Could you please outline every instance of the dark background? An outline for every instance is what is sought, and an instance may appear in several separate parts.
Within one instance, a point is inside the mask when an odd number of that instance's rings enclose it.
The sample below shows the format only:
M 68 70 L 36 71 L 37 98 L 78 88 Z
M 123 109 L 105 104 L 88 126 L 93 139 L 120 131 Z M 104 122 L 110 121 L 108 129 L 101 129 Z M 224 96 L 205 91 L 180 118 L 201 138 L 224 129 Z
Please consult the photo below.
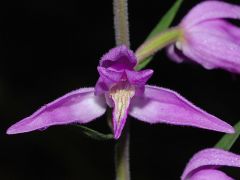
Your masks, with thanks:
M 92 180 L 96 179 L 107 180 L 114 180 L 114 167 L 113 152 L 115 141 L 100 142 L 89 139 L 82 135 L 79 129 L 73 125 L 52 127 L 44 131 L 36 131 L 29 133 L 9 136 L 4 133 L 9 126 L 32 113 L 41 106 L 70 91 L 82 87 L 94 86 L 98 76 L 96 69 L 99 59 L 104 53 L 114 46 L 114 36 L 111 0 L 97 0 L 93 1 L 71 0 L 60 2 L 56 0 L 0 1 L 0 123 L 0 180 L 48 180 L 52 179 L 65 180 Z M 204 148 L 213 146 L 223 134 L 195 128 L 174 126 L 161 124 L 155 125 L 149 125 L 130 118 L 131 124 L 131 171 L 133 180 L 178 179 L 190 157 L 196 152 Z M 168 59 L 163 51 L 157 54 L 149 67 L 156 70 L 149 84 L 166 87 L 177 91 L 197 105 L 233 125 L 240 120 L 240 76 L 220 70 L 208 71 L 197 65 L 187 64 L 176 64 Z M 132 48 L 134 51 L 144 40 L 150 31 L 174 1 L 150 0 L 129 0 L 131 40 Z M 176 25 L 192 6 L 201 1 L 191 0 L 186 0 L 175 22 Z M 110 132 L 104 117 L 88 125 L 102 132 Z M 232 176 L 236 178 L 240 177 L 239 169 L 233 168 L 224 169 Z M 232 151 L 240 154 L 240 144 L 238 140 Z

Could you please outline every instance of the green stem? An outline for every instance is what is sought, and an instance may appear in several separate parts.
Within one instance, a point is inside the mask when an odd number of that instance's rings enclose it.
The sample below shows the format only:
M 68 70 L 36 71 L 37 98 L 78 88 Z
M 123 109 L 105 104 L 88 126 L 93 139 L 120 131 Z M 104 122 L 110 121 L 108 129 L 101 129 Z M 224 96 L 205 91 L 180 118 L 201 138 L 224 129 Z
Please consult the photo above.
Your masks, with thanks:
M 130 47 L 129 32 L 128 15 L 128 7 L 127 0 L 113 0 L 114 14 L 114 23 L 115 35 L 116 45 L 121 45 L 123 44 L 129 47 Z
M 116 176 L 116 180 L 130 180 L 129 161 L 129 135 L 130 137 L 129 128 L 129 123 L 127 120 L 123 131 L 121 136 L 116 144 L 115 149 L 115 164 Z M 130 48 L 129 28 L 128 19 L 128 1 L 126 0 L 113 0 L 114 14 L 114 23 L 115 35 L 116 45 L 121 45 L 123 44 Z
M 151 56 L 158 51 L 176 41 L 182 37 L 182 32 L 180 28 L 179 27 L 175 27 L 167 30 L 147 40 L 137 49 L 136 53 L 135 53 L 138 60 L 138 64 L 140 65 L 147 58 Z
M 116 176 L 116 180 L 130 180 L 129 162 L 129 126 L 129 122 L 126 122 L 125 127 L 120 138 L 116 144 L 115 147 L 115 160 Z

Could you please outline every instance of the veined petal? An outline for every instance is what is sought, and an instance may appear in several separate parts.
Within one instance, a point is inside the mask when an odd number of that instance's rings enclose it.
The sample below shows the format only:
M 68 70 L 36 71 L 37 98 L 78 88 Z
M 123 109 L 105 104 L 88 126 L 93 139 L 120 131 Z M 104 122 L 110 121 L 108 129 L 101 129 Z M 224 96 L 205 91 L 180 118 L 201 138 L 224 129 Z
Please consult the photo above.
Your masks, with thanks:
M 186 179 L 181 179 L 184 180 L 189 180 L 187 179 L 192 180 L 234 180 L 234 179 L 230 177 L 223 172 L 218 170 L 212 169 L 205 169 L 198 171 L 191 176 L 190 178 Z
M 114 138 L 117 139 L 120 137 L 122 131 L 125 124 L 128 113 L 128 110 L 130 103 L 131 98 L 133 97 L 135 93 L 135 88 L 130 85 L 126 83 L 119 83 L 114 87 L 112 88 L 109 94 L 111 99 L 113 100 L 113 120 Z
M 87 123 L 104 114 L 106 110 L 106 106 L 105 102 L 104 97 L 94 95 L 94 88 L 83 88 L 78 90 L 71 92 L 56 100 L 44 106 L 37 111 L 32 115 L 24 119 L 10 127 L 7 131 L 7 134 L 14 134 L 27 132 L 32 131 L 38 129 L 45 128 L 54 125 L 68 124 L 73 122 L 80 123 Z
M 221 19 L 215 19 L 213 20 L 205 21 L 196 26 L 194 26 L 190 29 L 187 29 L 185 30 L 186 36 L 190 33 L 190 34 L 196 32 L 201 33 L 199 32 L 206 33 L 219 37 L 221 40 L 222 38 L 228 40 L 237 44 L 240 44 L 240 36 L 239 38 L 240 32 L 240 28 L 230 23 L 225 20 Z
M 240 155 L 237 155 L 230 152 L 219 149 L 211 148 L 210 149 L 206 149 L 199 152 L 195 154 L 192 158 L 188 163 L 185 169 L 181 178 L 183 180 L 187 179 L 189 176 L 193 175 L 192 172 L 193 174 L 196 170 L 200 170 L 205 168 L 212 169 L 217 166 L 227 166 L 240 167 Z
M 227 18 L 240 19 L 240 6 L 230 4 L 225 2 L 217 1 L 207 1 L 203 2 L 194 7 L 184 18 L 181 24 L 184 28 L 188 28 L 192 27 L 192 26 L 202 22 L 203 21 L 221 18 Z
M 233 133 L 234 129 L 228 124 L 214 116 L 202 110 L 191 103 L 177 93 L 168 89 L 162 88 L 146 85 L 144 93 L 142 96 L 136 96 L 132 99 L 129 111 L 130 115 L 142 121 L 150 123 L 165 123 L 177 125 L 185 125 L 197 127 L 212 130 L 229 133 Z
M 224 34 L 222 33 L 213 33 L 209 32 L 199 31 L 195 30 L 197 31 L 191 32 L 191 37 L 188 37 L 187 42 L 187 46 L 185 45 L 182 46 L 182 50 L 185 55 L 193 59 L 200 64 L 202 64 L 205 68 L 209 69 L 216 68 L 220 68 L 227 69 L 232 72 L 240 72 L 240 48 L 239 39 L 232 40 L 230 40 L 235 38 L 230 36 L 227 37 L 221 34 Z
M 186 30 L 185 35 L 186 39 L 181 45 L 183 53 L 190 58 L 201 64 L 208 69 L 217 68 L 221 68 L 231 70 L 229 71 L 239 72 L 240 60 L 240 55 L 239 51 L 240 47 L 240 28 L 237 27 L 223 20 L 213 20 L 205 22 L 198 26 L 194 26 L 191 30 Z
M 112 49 L 102 57 L 100 61 L 100 65 L 101 67 L 110 68 L 117 70 L 128 69 L 133 69 L 137 62 L 135 55 L 132 51 L 125 46 L 123 45 L 122 45 Z
M 97 68 L 101 78 L 106 84 L 111 84 L 119 82 L 123 76 L 125 72 L 123 71 L 117 71 L 112 69 L 102 68 L 104 67 L 99 67 Z

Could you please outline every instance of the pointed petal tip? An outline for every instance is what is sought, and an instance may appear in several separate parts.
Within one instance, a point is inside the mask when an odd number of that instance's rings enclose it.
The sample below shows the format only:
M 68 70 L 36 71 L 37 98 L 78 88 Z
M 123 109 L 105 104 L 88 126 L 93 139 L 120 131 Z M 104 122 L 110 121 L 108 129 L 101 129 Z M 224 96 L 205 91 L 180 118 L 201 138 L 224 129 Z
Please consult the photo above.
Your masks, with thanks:
M 235 130 L 231 125 L 224 121 L 220 119 L 215 117 L 216 116 L 213 116 L 215 120 L 211 122 L 213 123 L 206 126 L 197 126 L 195 127 L 199 127 L 201 128 L 215 131 L 223 133 L 232 134 L 236 133 L 235 132 Z
M 117 140 L 119 139 L 122 133 L 122 131 L 124 127 L 124 124 L 126 123 L 121 124 L 121 126 L 120 126 L 116 123 L 115 122 L 114 131 L 114 139 Z
M 226 133 L 233 134 L 235 133 L 235 130 L 231 125 L 226 132 Z
M 8 128 L 6 132 L 7 136 L 8 135 L 18 134 L 19 133 L 16 127 L 16 124 L 14 124 Z
M 14 124 L 7 129 L 6 133 L 7 135 L 11 135 L 25 133 L 35 130 L 36 129 L 33 129 L 29 128 L 29 126 L 25 124 L 23 126 L 22 122 L 23 122 L 27 119 L 24 119 L 24 121 L 16 122 L 18 123 Z
M 11 127 L 7 129 L 6 133 L 7 135 L 11 135 L 16 134 L 12 128 Z
M 153 75 L 154 71 L 155 70 L 149 69 L 144 70 L 149 74 L 147 75 L 151 77 Z
M 11 127 L 7 129 L 6 133 L 7 135 L 11 135 L 23 133 L 25 132 L 20 131 L 16 128 L 15 127 L 14 125 L 12 126 Z
M 220 132 L 231 134 L 234 134 L 235 132 L 234 126 L 233 128 L 230 124 L 229 124 L 222 120 L 221 120 L 223 123 L 220 128 L 219 126 L 216 130 Z
M 117 133 L 114 134 L 114 139 L 117 140 L 119 139 L 121 134 Z

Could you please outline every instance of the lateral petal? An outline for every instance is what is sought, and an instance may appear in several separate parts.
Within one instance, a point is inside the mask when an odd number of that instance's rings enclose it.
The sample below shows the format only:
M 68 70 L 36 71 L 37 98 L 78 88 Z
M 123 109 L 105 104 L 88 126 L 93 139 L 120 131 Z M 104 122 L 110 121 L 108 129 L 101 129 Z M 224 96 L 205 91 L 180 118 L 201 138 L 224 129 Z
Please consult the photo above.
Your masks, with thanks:
M 142 121 L 150 123 L 165 123 L 177 125 L 184 125 L 202 128 L 212 130 L 229 133 L 233 133 L 234 129 L 230 125 L 214 116 L 202 110 L 191 103 L 177 93 L 168 89 L 146 85 L 144 93 L 142 96 L 137 96 L 133 97 L 130 105 L 129 114 L 134 117 Z
M 44 106 L 30 116 L 20 121 L 12 126 L 7 130 L 7 134 L 14 134 L 27 132 L 32 131 L 37 129 L 46 128 L 53 125 L 69 124 L 74 122 L 79 123 L 87 123 L 104 114 L 106 110 L 106 106 L 105 102 L 104 97 L 100 96 L 94 96 L 94 88 L 82 88 L 71 92 L 48 104 Z
M 144 86 L 148 80 L 152 75 L 153 74 L 153 70 L 149 69 L 145 69 L 147 70 L 137 71 L 133 71 L 125 70 L 127 77 L 128 80 L 130 84 L 138 86 Z

